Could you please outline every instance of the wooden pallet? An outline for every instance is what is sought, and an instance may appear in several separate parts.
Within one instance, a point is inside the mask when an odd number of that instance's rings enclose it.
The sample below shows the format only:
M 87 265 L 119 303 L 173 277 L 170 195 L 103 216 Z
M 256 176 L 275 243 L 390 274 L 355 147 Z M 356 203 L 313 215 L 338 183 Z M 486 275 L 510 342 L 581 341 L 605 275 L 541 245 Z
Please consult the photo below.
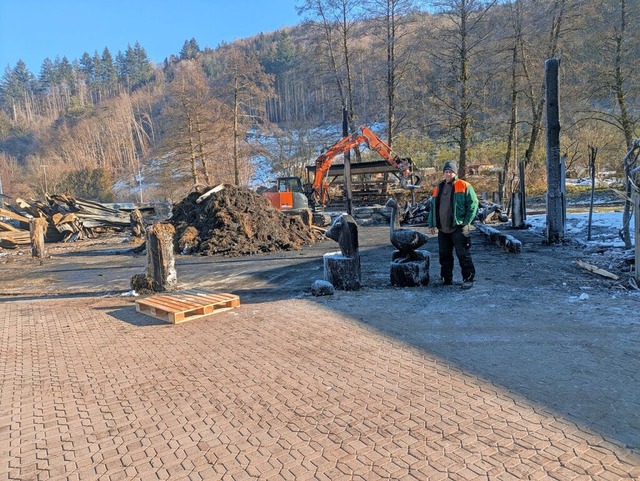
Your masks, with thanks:
M 240 299 L 237 295 L 194 289 L 158 295 L 136 301 L 136 310 L 141 313 L 175 324 L 228 310 L 240 305 Z

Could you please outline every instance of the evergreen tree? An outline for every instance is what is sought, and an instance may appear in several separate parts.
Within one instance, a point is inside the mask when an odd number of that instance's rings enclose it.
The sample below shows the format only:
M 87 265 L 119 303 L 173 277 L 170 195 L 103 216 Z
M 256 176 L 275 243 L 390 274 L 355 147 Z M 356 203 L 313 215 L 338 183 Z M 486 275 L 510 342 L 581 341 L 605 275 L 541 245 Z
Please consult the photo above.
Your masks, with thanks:
M 74 71 L 73 67 L 65 55 L 61 59 L 57 56 L 54 62 L 54 83 L 64 92 L 67 97 L 75 93 Z
M 190 40 L 185 40 L 182 48 L 180 52 L 180 60 L 187 60 L 195 58 L 200 52 L 200 47 L 194 37 Z
M 291 67 L 296 56 L 296 49 L 289 34 L 283 31 L 279 36 L 277 41 L 275 63 L 276 69 L 276 73 L 279 73 Z
M 137 41 L 134 46 L 129 45 L 125 53 L 119 52 L 116 58 L 117 67 L 119 80 L 128 90 L 133 91 L 149 82 L 153 75 L 153 67 L 143 47 Z
M 39 75 L 38 80 L 38 89 L 39 93 L 45 95 L 51 92 L 52 87 L 55 85 L 55 68 L 53 63 L 50 58 L 45 58 L 42 64 Z
M 119 51 L 116 55 L 115 61 L 115 65 L 116 69 L 118 82 L 122 85 L 128 90 L 130 89 L 130 80 L 129 66 L 127 60 L 127 55 Z
M 89 86 L 95 81 L 95 66 L 93 58 L 86 52 L 84 52 L 80 59 L 79 64 L 79 70 L 83 75 Z
M 0 104 L 11 112 L 14 121 L 18 119 L 18 112 L 23 111 L 28 118 L 29 114 L 28 111 L 30 104 L 31 96 L 35 86 L 35 77 L 27 68 L 26 63 L 19 59 L 16 65 L 12 70 L 8 65 L 6 68 L 3 76 L 0 82 Z
M 108 48 L 105 47 L 97 65 L 96 70 L 97 70 L 96 75 L 98 81 L 101 97 L 114 95 L 117 91 L 118 77 L 118 73 L 111 54 Z

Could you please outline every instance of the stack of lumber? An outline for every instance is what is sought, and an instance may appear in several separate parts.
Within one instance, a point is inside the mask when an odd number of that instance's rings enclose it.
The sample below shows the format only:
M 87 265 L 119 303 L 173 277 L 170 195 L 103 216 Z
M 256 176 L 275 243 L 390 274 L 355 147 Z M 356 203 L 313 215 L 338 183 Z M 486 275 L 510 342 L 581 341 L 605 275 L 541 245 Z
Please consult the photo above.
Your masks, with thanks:
M 130 213 L 106 206 L 97 202 L 74 198 L 68 195 L 53 195 L 46 197 L 46 202 L 35 200 L 28 202 L 22 199 L 5 201 L 5 208 L 0 209 L 0 247 L 7 248 L 14 248 L 30 244 L 29 223 L 31 218 L 40 217 L 46 218 L 49 223 L 45 238 L 46 242 L 68 242 L 90 237 L 95 237 L 101 232 L 113 230 L 123 230 L 130 227 Z
M 21 227 L 26 225 L 26 230 L 23 228 L 18 228 L 8 222 L 0 221 L 0 247 L 7 248 L 14 248 L 20 245 L 26 245 L 30 244 L 29 224 L 29 219 L 12 211 L 4 209 L 0 209 L 0 218 L 5 218 L 12 219 L 18 222 Z

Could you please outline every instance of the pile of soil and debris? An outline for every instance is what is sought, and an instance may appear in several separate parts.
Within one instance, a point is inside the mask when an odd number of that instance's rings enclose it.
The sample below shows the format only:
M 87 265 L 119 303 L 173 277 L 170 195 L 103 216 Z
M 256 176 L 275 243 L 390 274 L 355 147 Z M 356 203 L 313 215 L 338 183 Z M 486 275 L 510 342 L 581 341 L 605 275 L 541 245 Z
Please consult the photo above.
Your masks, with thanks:
M 300 249 L 304 246 L 313 244 L 321 236 L 309 225 L 305 224 L 300 216 L 284 214 L 273 208 L 266 198 L 248 189 L 225 184 L 191 193 L 173 207 L 173 213 L 169 221 L 176 227 L 176 244 L 180 253 L 189 254 L 239 256 L 252 254 Z

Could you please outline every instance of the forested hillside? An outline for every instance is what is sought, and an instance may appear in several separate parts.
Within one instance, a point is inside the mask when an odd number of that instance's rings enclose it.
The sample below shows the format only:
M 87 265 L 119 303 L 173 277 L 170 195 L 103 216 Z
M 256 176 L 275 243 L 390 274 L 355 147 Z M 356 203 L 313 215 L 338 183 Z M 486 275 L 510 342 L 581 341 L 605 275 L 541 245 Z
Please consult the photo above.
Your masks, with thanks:
M 640 17 L 639 0 L 441 0 L 428 2 L 417 0 L 299 0 L 300 24 L 295 27 L 213 47 L 202 47 L 196 39 L 186 40 L 179 53 L 154 65 L 140 43 L 118 52 L 87 52 L 78 59 L 46 59 L 41 66 L 27 66 L 22 62 L 7 66 L 0 80 L 0 176 L 4 192 L 11 196 L 41 197 L 46 192 L 64 192 L 105 201 L 180 199 L 195 185 L 227 182 L 243 185 L 266 179 L 272 173 L 304 176 L 304 166 L 340 137 L 342 113 L 346 108 L 352 132 L 361 124 L 372 125 L 403 156 L 411 156 L 420 167 L 439 166 L 446 159 L 457 159 L 462 176 L 480 166 L 493 166 L 497 192 L 499 169 L 503 174 L 505 192 L 510 190 L 518 162 L 524 160 L 530 178 L 542 184 L 545 175 L 544 96 L 544 61 L 550 57 L 560 58 L 561 149 L 571 176 L 586 175 L 589 145 L 598 147 L 598 169 L 621 170 L 623 156 L 640 132 L 640 31 L 632 21 Z

